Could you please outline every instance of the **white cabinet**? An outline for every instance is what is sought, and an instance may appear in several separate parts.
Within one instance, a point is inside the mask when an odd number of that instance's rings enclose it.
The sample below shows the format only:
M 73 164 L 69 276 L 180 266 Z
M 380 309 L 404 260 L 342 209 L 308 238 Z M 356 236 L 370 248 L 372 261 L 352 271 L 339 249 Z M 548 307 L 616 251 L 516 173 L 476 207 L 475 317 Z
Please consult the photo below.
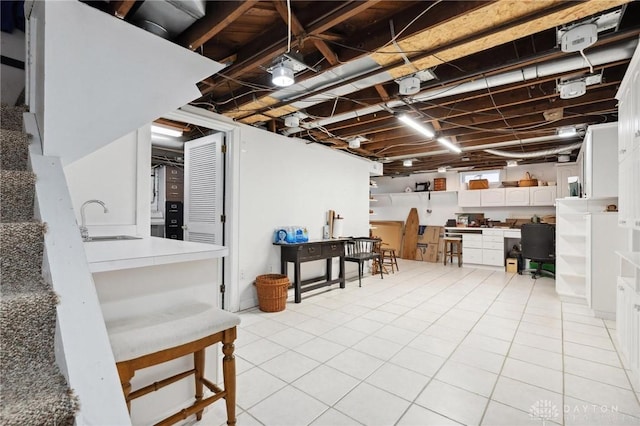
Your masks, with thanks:
M 582 187 L 583 197 L 590 199 L 618 197 L 618 122 L 614 123 L 607 123 L 589 126 L 580 151 L 578 163 L 582 164 Z
M 480 190 L 481 206 L 505 206 L 505 188 L 493 188 L 491 189 Z
M 619 124 L 618 131 L 619 147 L 618 151 L 619 169 L 619 223 L 621 227 L 640 230 L 640 90 L 640 48 L 636 48 L 636 51 L 618 91 L 616 97 L 619 101 Z
M 458 192 L 458 205 L 461 207 L 476 207 L 481 205 L 481 201 L 480 190 L 462 190 Z
M 578 164 L 574 163 L 567 163 L 565 164 L 558 164 L 556 170 L 557 179 L 556 185 L 557 191 L 556 198 L 564 198 L 569 196 L 568 181 L 569 177 L 578 177 Z
M 557 199 L 556 224 L 556 291 L 563 300 L 586 303 L 593 311 L 595 315 L 602 318 L 613 319 L 616 309 L 616 271 L 612 266 L 616 262 L 615 249 L 626 245 L 627 236 L 617 225 L 617 213 L 604 211 L 607 205 L 616 199 L 590 200 L 575 198 Z
M 629 280 L 618 276 L 617 295 L 616 328 L 616 335 L 620 351 L 623 355 L 625 367 L 631 370 L 631 377 L 634 387 L 640 386 L 640 294 L 634 291 L 633 285 Z
M 517 187 L 513 188 L 509 187 L 510 188 L 505 188 L 505 206 L 528 206 L 530 202 L 530 189 L 525 187 L 521 188 Z
M 505 251 L 504 246 L 504 234 L 502 230 L 485 229 L 487 230 L 483 230 L 482 239 L 482 245 L 483 249 L 482 256 L 482 263 L 486 265 L 495 266 L 504 266 Z
M 536 187 L 529 187 L 530 194 L 529 199 L 530 205 L 537 206 L 550 206 L 555 204 L 556 198 L 556 186 L 540 186 Z
M 554 206 L 556 197 L 556 186 L 538 186 L 536 187 L 494 188 L 479 190 L 467 190 L 458 192 L 458 205 L 461 207 L 485 207 L 508 206 Z
M 474 264 L 482 264 L 482 234 L 463 234 L 462 238 L 463 254 L 463 263 Z

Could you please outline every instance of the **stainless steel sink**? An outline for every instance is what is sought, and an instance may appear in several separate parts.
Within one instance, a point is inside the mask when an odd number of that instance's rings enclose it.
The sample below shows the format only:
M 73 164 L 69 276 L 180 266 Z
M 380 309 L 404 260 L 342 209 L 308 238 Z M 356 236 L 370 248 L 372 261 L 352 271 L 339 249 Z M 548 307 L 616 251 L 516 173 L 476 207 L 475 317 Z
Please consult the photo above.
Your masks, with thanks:
M 89 236 L 87 240 L 84 241 L 87 242 L 91 242 L 108 241 L 131 240 L 143 239 L 142 238 L 142 237 L 131 236 L 127 235 L 113 235 L 111 236 Z

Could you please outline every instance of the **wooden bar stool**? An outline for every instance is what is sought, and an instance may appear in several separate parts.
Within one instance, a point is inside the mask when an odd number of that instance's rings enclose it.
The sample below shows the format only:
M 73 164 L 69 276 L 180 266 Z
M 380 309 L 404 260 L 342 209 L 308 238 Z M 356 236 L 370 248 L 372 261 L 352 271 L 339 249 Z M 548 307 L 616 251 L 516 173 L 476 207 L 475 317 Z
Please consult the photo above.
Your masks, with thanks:
M 234 341 L 236 337 L 236 327 L 240 322 L 239 316 L 204 303 L 195 303 L 171 308 L 171 310 L 113 321 L 106 324 L 124 395 L 129 411 L 131 410 L 131 401 L 194 374 L 195 386 L 195 403 L 160 421 L 157 425 L 171 425 L 194 414 L 197 420 L 201 420 L 204 408 L 223 397 L 226 402 L 227 424 L 231 426 L 236 424 L 235 408 L 236 400 Z M 136 390 L 132 391 L 130 381 L 137 370 L 160 364 L 193 353 L 194 365 L 193 369 L 185 371 Z M 205 348 L 222 342 L 224 390 L 204 377 L 205 357 Z M 203 386 L 207 387 L 214 395 L 203 399 Z
M 444 265 L 448 264 L 447 263 L 447 257 L 449 257 L 449 261 L 453 264 L 453 257 L 456 256 L 458 260 L 458 266 L 460 267 L 462 263 L 462 237 L 443 237 L 444 245 Z
M 390 266 L 392 273 L 395 273 L 394 268 L 395 266 L 395 270 L 399 271 L 396 255 L 396 252 L 394 248 L 387 248 L 381 247 L 382 263 L 382 267 L 386 270 L 385 266 L 387 265 Z

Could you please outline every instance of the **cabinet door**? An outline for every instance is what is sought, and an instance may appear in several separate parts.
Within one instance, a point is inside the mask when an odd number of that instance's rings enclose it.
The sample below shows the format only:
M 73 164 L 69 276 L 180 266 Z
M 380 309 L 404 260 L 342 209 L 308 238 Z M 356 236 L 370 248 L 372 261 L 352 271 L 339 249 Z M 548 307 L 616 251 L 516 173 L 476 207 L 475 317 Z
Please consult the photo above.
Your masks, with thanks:
M 621 353 L 626 354 L 628 346 L 627 337 L 627 330 L 628 326 L 627 322 L 628 314 L 626 310 L 627 301 L 626 298 L 626 287 L 622 278 L 618 277 L 616 307 L 616 335 Z
M 631 182 L 624 182 L 627 186 L 627 195 L 632 205 L 630 213 L 630 223 L 634 229 L 640 230 L 640 190 L 638 186 L 640 182 L 640 146 L 636 146 L 629 160 L 632 162 L 631 168 L 632 170 Z
M 554 186 L 551 187 L 547 186 L 542 186 L 540 187 L 530 187 L 530 205 L 541 206 L 551 206 L 555 204 L 556 194 L 556 187 Z
M 634 169 L 633 158 L 626 156 L 619 165 L 619 185 L 618 214 L 618 222 L 619 226 L 631 228 L 634 224 L 634 210 L 633 177 Z
M 528 206 L 530 202 L 529 200 L 530 194 L 529 188 L 521 188 L 505 188 L 505 206 Z
M 481 190 L 464 190 L 458 192 L 458 205 L 461 207 L 477 207 L 481 205 L 481 199 L 480 194 Z
M 481 194 L 480 193 L 481 201 L 481 206 L 505 206 L 505 188 L 495 188 L 491 189 L 480 190 Z
M 473 264 L 483 264 L 483 250 L 480 248 L 463 248 L 463 262 Z
M 483 254 L 482 252 L 483 257 L 482 262 L 484 265 L 497 266 L 504 266 L 504 250 L 483 249 Z

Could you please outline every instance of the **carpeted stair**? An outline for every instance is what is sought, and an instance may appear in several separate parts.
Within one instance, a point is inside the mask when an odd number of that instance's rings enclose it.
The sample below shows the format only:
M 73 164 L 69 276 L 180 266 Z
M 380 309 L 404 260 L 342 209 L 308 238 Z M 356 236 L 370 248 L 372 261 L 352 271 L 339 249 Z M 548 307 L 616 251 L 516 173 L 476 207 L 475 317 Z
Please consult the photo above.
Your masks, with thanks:
M 77 406 L 77 402 L 55 363 L 54 342 L 57 298 L 50 285 L 42 278 L 43 237 L 46 231 L 45 225 L 34 220 L 34 196 L 36 176 L 27 170 L 29 137 L 22 132 L 22 120 L 23 108 L 1 105 L 0 122 L 0 217 L 0 425 L 73 425 Z

